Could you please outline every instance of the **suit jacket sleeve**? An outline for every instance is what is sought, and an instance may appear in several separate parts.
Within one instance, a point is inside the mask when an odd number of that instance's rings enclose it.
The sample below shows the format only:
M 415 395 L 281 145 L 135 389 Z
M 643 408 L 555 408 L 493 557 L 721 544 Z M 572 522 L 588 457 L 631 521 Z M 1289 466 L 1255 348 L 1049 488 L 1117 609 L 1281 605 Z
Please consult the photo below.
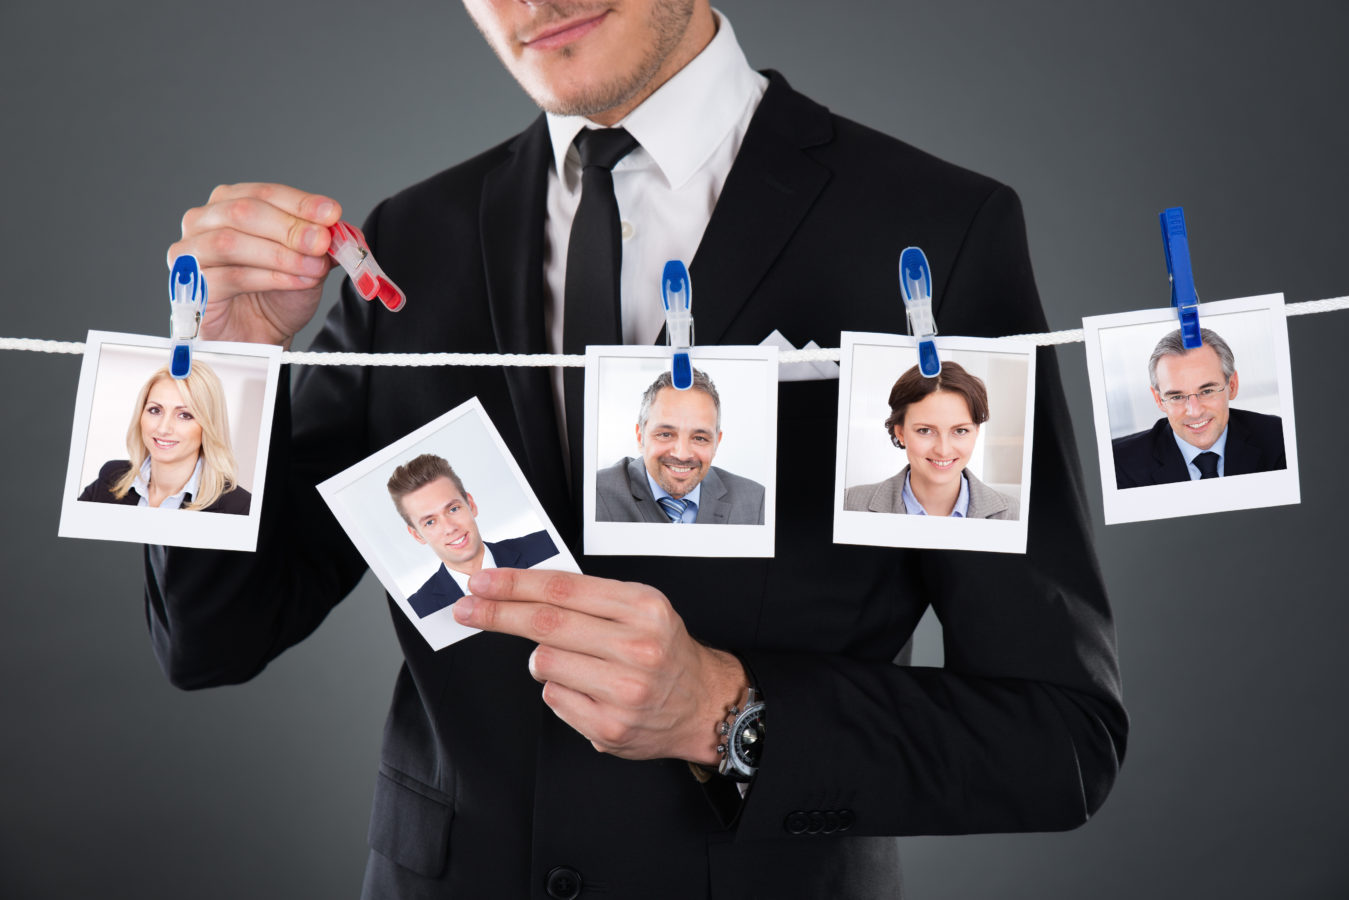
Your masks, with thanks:
M 894 551 L 896 591 L 921 590 L 944 626 L 945 668 L 904 667 L 850 653 L 814 654 L 752 650 L 741 653 L 768 702 L 768 736 L 760 768 L 737 823 L 741 837 L 766 837 L 792 831 L 793 813 L 847 809 L 852 833 L 901 835 L 1062 829 L 1079 825 L 1099 807 L 1113 782 L 1124 750 L 1127 722 L 1121 702 L 1111 617 L 1091 543 L 1080 470 L 1054 352 L 1041 348 L 1038 359 L 1031 515 L 1026 555 L 945 551 Z M 1029 263 L 1019 202 L 1010 188 L 995 187 L 971 222 L 938 304 L 938 324 L 942 333 L 995 336 L 1042 331 L 1046 328 Z M 838 571 L 839 590 L 869 590 L 849 571 Z M 846 604 L 843 594 L 817 602 Z
M 368 370 L 361 367 L 306 367 L 294 380 L 295 403 L 315 412 L 292 429 L 290 366 L 283 366 L 271 437 L 264 509 L 255 553 L 150 546 L 145 548 L 147 621 L 156 658 L 172 684 L 187 689 L 242 682 L 254 677 L 278 654 L 308 636 L 359 580 L 366 566 L 314 486 L 368 454 L 361 411 Z M 370 305 L 357 298 L 346 281 L 341 296 L 313 350 L 366 350 L 347 343 L 339 346 L 333 334 L 370 334 Z M 365 234 L 372 245 L 376 239 L 378 209 L 365 224 Z

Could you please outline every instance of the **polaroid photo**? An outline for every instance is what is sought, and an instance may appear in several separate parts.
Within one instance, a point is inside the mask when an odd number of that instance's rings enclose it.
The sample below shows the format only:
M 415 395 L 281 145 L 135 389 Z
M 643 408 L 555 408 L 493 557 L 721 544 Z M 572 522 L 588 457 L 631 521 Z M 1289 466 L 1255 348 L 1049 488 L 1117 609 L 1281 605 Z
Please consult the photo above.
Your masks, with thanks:
M 1300 503 L 1289 345 L 1283 295 L 1275 294 L 1199 304 L 1202 347 L 1187 351 L 1181 342 L 1176 310 L 1165 308 L 1086 318 L 1083 323 L 1103 493 L 1104 521 L 1110 524 Z
M 772 557 L 775 532 L 778 366 L 776 346 L 695 347 L 691 352 L 696 383 L 683 391 L 669 386 L 673 351 L 668 347 L 613 346 L 587 348 L 585 391 L 584 496 L 584 538 L 586 554 L 721 557 Z
M 191 374 L 177 381 L 167 372 L 173 342 L 166 338 L 93 331 L 87 337 L 77 394 L 58 536 L 188 547 L 252 551 L 256 549 L 281 349 L 272 345 L 199 341 L 193 348 Z
M 920 374 L 916 340 L 911 336 L 844 332 L 841 341 L 841 371 L 835 481 L 834 541 L 847 544 L 1025 553 L 1028 528 L 1035 379 L 1035 345 L 1025 341 L 941 336 L 935 340 L 943 371 L 933 380 Z
M 580 570 L 477 398 L 473 398 L 317 486 L 318 490 L 373 572 L 435 651 L 479 632 L 455 621 L 450 607 L 464 595 L 468 577 L 482 567 Z

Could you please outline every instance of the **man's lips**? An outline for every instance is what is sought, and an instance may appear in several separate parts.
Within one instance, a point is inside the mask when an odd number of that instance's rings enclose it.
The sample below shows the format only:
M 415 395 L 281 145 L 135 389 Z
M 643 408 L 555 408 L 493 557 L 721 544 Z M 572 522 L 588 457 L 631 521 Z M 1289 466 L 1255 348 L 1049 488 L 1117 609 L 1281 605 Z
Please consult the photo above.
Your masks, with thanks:
M 1205 430 L 1210 425 L 1213 420 L 1212 416 L 1194 423 L 1184 422 L 1184 427 L 1192 431 L 1196 432 Z
M 543 51 L 552 50 L 565 46 L 583 37 L 598 26 L 609 15 L 607 10 L 598 15 L 549 27 L 534 37 L 521 41 L 526 48 Z
M 662 465 L 674 475 L 678 477 L 685 477 L 696 471 L 701 467 L 696 463 L 691 463 L 662 460 Z
M 469 536 L 466 531 L 464 534 L 452 541 L 446 542 L 445 546 L 457 550 L 462 549 L 466 546 Z

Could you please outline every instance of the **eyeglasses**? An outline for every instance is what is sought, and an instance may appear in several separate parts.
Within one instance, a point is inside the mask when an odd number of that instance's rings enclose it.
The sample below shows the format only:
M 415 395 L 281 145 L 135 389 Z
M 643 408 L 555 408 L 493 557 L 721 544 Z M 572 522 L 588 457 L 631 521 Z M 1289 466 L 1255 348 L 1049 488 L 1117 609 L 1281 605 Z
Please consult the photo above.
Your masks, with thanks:
M 1173 395 L 1162 398 L 1162 402 L 1173 409 L 1180 409 L 1187 405 L 1189 398 L 1194 397 L 1199 403 L 1203 404 L 1213 399 L 1227 390 L 1225 386 L 1221 388 L 1207 388 L 1194 393 Z

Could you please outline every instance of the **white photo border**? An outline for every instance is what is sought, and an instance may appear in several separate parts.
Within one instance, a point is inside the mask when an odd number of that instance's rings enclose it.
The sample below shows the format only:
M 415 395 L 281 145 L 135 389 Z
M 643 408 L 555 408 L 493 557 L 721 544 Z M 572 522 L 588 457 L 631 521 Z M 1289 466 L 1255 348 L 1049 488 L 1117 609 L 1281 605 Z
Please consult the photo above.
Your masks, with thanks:
M 667 366 L 672 358 L 672 349 L 658 346 L 587 346 L 585 384 L 585 410 L 586 420 L 583 461 L 583 532 L 586 555 L 680 556 L 699 557 L 773 557 L 775 550 L 778 378 L 779 374 L 778 349 L 774 346 L 699 346 L 691 349 L 693 365 L 702 369 L 706 361 L 740 361 L 764 367 L 760 385 L 763 420 L 767 423 L 758 442 L 760 465 L 752 473 L 765 489 L 765 517 L 763 525 L 724 524 L 713 527 L 675 527 L 652 533 L 657 523 L 596 522 L 596 489 L 600 419 L 600 369 L 602 362 L 620 360 L 664 360 Z M 724 408 L 728 400 L 720 385 Z
M 361 523 L 370 511 L 350 505 L 346 491 L 396 459 L 409 456 L 410 451 L 447 453 L 444 448 L 435 446 L 435 439 L 448 430 L 472 421 L 490 437 L 491 445 L 527 503 L 527 512 L 545 528 L 559 552 L 534 567 L 579 572 L 580 567 L 541 505 L 519 466 L 476 396 L 317 485 L 318 491 L 381 584 L 431 647 L 437 651 L 480 631 L 455 621 L 451 605 L 421 618 L 408 604 L 409 593 L 400 587 L 398 576 Z M 466 479 L 465 489 L 472 494 L 472 479 Z
M 1178 325 L 1175 308 L 1146 309 L 1082 319 L 1102 488 L 1104 521 L 1107 525 L 1301 503 L 1290 355 L 1284 297 L 1281 293 L 1218 301 L 1207 301 L 1199 304 L 1200 327 L 1208 327 L 1209 318 L 1235 313 L 1268 310 L 1287 465 L 1286 469 L 1213 479 L 1119 489 L 1117 485 L 1108 405 L 1106 400 L 1107 380 L 1101 353 L 1101 332 L 1108 329 L 1170 321 Z
M 115 348 L 160 351 L 167 365 L 174 342 L 167 338 L 90 330 L 86 340 L 74 410 L 71 441 L 58 530 L 59 537 L 122 541 L 168 546 L 255 552 L 265 491 L 265 481 L 276 392 L 279 379 L 281 350 L 280 346 L 232 342 L 202 341 L 195 343 L 192 357 L 208 363 L 227 357 L 254 363 L 265 380 L 254 457 L 255 476 L 248 514 L 173 510 L 77 500 L 82 488 L 82 473 L 98 376 L 105 357 Z
M 944 351 L 1008 354 L 1024 357 L 1028 364 L 1019 514 L 1016 520 L 1000 520 L 879 514 L 872 512 L 851 511 L 843 509 L 849 444 L 849 426 L 854 398 L 854 355 L 859 346 L 913 349 L 916 363 L 917 341 L 913 336 L 875 333 L 843 332 L 841 336 L 839 400 L 834 497 L 834 542 L 842 544 L 932 549 L 950 549 L 1025 554 L 1030 512 L 1036 369 L 1036 345 L 1015 339 L 939 336 L 935 339 L 939 358 Z

